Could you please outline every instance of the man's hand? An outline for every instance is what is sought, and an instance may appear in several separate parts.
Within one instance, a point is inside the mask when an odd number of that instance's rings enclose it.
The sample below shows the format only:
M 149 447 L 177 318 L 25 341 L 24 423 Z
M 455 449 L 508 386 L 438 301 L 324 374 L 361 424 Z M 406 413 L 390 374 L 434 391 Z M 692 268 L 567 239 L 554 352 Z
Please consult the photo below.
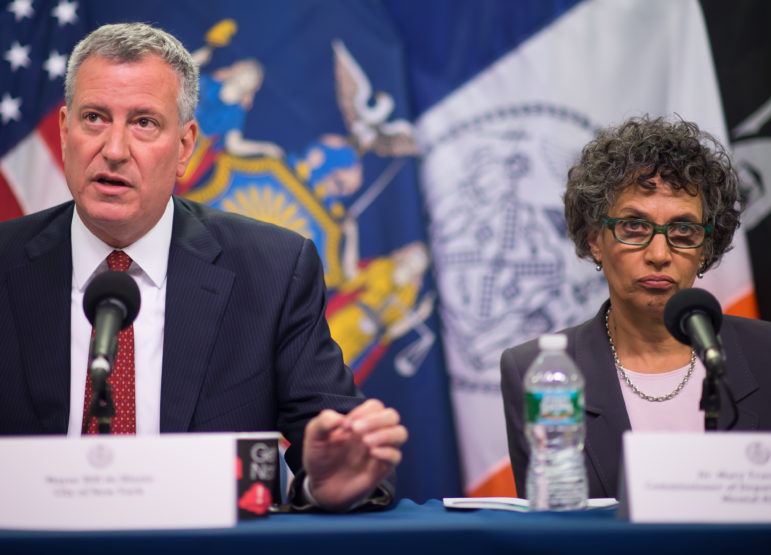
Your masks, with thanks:
M 406 428 L 400 424 L 400 416 L 396 410 L 384 406 L 379 400 L 369 399 L 346 415 L 327 409 L 307 423 L 305 433 L 303 455 L 303 466 L 307 473 L 310 492 L 322 508 L 333 511 L 343 511 L 352 507 L 365 499 L 400 461 L 402 456 L 400 448 L 408 436 Z

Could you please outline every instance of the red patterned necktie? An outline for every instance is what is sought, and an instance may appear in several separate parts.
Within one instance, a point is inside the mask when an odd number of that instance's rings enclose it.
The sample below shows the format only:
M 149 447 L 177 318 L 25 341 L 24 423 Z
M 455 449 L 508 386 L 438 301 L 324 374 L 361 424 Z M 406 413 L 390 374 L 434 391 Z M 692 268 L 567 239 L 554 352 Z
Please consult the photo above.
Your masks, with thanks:
M 134 334 L 132 325 L 118 333 L 117 351 L 112 370 L 107 380 L 111 386 L 113 399 L 115 407 L 115 415 L 112 420 L 111 430 L 113 434 L 136 434 L 135 415 L 135 378 L 134 355 Z M 91 377 L 87 375 L 84 405 L 84 419 L 83 430 L 88 434 L 94 434 L 98 432 L 97 418 L 87 419 L 92 397 Z M 120 250 L 114 250 L 107 257 L 108 269 L 116 271 L 127 271 L 131 263 L 130 257 L 124 252 Z

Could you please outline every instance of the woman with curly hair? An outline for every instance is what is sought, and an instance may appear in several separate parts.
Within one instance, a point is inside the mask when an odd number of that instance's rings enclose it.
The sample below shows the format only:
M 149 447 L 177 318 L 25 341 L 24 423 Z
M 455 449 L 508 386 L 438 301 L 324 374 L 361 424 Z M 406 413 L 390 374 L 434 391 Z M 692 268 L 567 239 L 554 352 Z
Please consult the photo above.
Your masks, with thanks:
M 622 433 L 627 430 L 704 431 L 704 415 L 699 406 L 705 369 L 691 348 L 677 341 L 664 327 L 664 307 L 675 292 L 692 287 L 696 279 L 718 263 L 729 247 L 739 223 L 738 177 L 723 146 L 692 122 L 644 117 L 630 119 L 617 127 L 605 129 L 583 149 L 580 159 L 569 171 L 564 201 L 568 233 L 579 257 L 592 260 L 608 281 L 609 297 L 593 319 L 562 332 L 568 337 L 568 350 L 585 377 L 586 434 L 585 457 L 590 497 L 617 497 Z M 739 406 L 735 430 L 771 430 L 771 373 L 768 369 L 768 351 L 771 340 L 771 323 L 726 315 L 720 331 L 727 359 L 727 381 Z M 501 361 L 502 385 L 511 462 L 519 496 L 526 496 L 525 483 L 529 455 L 525 432 L 523 400 L 523 375 L 538 353 L 536 340 L 504 351 Z M 718 429 L 725 429 L 734 416 L 730 403 L 723 403 L 718 421 Z

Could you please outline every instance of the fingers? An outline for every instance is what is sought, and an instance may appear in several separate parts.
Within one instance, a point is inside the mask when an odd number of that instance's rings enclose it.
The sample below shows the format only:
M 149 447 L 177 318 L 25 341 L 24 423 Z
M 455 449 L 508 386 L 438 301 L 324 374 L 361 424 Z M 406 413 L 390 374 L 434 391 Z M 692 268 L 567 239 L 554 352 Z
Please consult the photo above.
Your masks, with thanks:
M 326 438 L 337 429 L 344 425 L 345 416 L 331 409 L 325 409 L 312 419 L 308 423 L 306 427 L 306 436 L 312 439 L 320 440 Z
M 347 415 L 347 419 L 351 420 L 355 420 L 362 417 L 382 411 L 385 407 L 381 401 L 377 399 L 368 399 L 350 411 Z
M 380 412 L 367 415 L 355 420 L 350 424 L 351 428 L 355 433 L 364 434 L 378 430 L 378 429 L 394 427 L 399 425 L 400 419 L 398 412 L 391 408 L 387 408 L 380 411 Z
M 402 460 L 402 454 L 400 449 L 392 447 L 377 447 L 379 448 L 374 448 L 369 451 L 371 457 L 389 465 L 388 468 L 396 467 Z
M 395 409 L 384 407 L 383 403 L 375 399 L 369 399 L 351 411 L 346 417 L 346 425 L 356 433 L 363 434 L 382 428 L 394 426 L 398 425 L 400 421 L 400 415 Z
M 400 422 L 400 414 L 394 409 L 385 407 L 382 402 L 376 399 L 368 399 L 345 415 L 329 409 L 324 410 L 309 422 L 306 429 L 306 439 L 315 442 L 324 442 L 353 441 L 368 451 L 370 457 L 391 465 L 397 465 L 401 459 L 400 447 L 408 440 L 408 431 Z
M 399 446 L 406 442 L 408 435 L 407 429 L 403 425 L 391 425 L 378 427 L 362 435 L 365 444 L 371 447 L 382 445 L 386 445 Z
M 370 456 L 392 466 L 398 465 L 402 457 L 400 448 L 408 439 L 407 428 L 400 424 L 400 415 L 395 409 L 384 407 L 383 403 L 375 399 L 370 399 L 349 413 L 346 417 L 352 430 L 357 434 L 361 436 L 363 444 L 367 446 Z
M 368 448 L 371 456 L 375 458 L 388 461 L 392 460 L 391 449 L 400 453 L 399 449 L 406 441 L 408 437 L 408 433 L 405 427 L 401 425 L 397 425 L 378 429 L 363 436 L 362 441 Z M 382 449 L 385 455 L 378 454 Z M 400 454 L 397 463 L 401 460 Z M 383 456 L 387 457 L 384 460 Z

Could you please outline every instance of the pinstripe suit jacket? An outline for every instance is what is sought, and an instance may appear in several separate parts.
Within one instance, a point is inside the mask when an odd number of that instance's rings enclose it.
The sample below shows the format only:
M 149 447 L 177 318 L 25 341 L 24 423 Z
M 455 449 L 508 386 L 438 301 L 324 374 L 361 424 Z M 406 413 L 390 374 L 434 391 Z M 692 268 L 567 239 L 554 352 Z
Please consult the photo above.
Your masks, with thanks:
M 304 424 L 324 407 L 346 412 L 364 400 L 331 337 L 324 315 L 326 299 L 321 262 L 312 242 L 282 228 L 175 198 L 173 229 L 169 256 L 161 392 L 160 432 L 280 430 L 291 443 L 285 458 L 295 473 L 300 469 Z M 72 269 L 70 230 L 74 203 L 70 202 L 26 217 L 0 223 L 0 435 L 67 433 L 70 396 L 70 300 Z
M 576 362 L 585 379 L 586 430 L 585 457 L 590 497 L 617 497 L 621 456 L 621 439 L 623 432 L 631 428 L 604 326 L 604 315 L 609 302 L 606 302 L 595 317 L 580 325 L 563 331 L 568 339 L 568 352 Z M 771 358 L 771 323 L 743 318 L 724 316 L 720 332 L 726 355 L 726 379 L 737 402 L 739 412 L 735 430 L 771 430 L 771 370 L 768 365 Z M 525 482 L 529 451 L 524 432 L 523 379 L 526 370 L 538 354 L 537 339 L 504 351 L 501 360 L 501 381 L 508 436 L 509 452 L 518 494 L 525 497 Z M 731 420 L 732 412 L 726 393 L 721 393 L 722 400 L 717 427 L 724 430 Z M 688 387 L 701 387 L 700 383 Z

